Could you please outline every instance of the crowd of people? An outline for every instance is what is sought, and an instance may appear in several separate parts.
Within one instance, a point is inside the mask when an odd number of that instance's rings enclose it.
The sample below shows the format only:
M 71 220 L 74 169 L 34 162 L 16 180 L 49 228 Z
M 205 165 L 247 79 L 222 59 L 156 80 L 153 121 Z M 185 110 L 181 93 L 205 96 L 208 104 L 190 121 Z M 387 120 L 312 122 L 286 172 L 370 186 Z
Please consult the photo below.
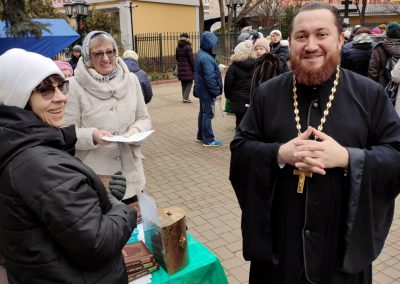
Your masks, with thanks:
M 394 200 L 400 189 L 400 84 L 400 24 L 392 22 L 373 29 L 359 26 L 344 31 L 335 7 L 319 2 L 312 2 L 303 6 L 294 17 L 287 40 L 282 39 L 282 31 L 272 30 L 268 37 L 247 27 L 240 34 L 223 79 L 213 51 L 218 39 L 214 33 L 206 31 L 201 35 L 199 51 L 194 55 L 188 33 L 181 33 L 176 49 L 177 75 L 182 87 L 182 103 L 190 103 L 190 90 L 200 100 L 196 140 L 205 147 L 219 147 L 223 143 L 215 137 L 212 126 L 216 102 L 224 95 L 230 102 L 230 110 L 236 117 L 236 132 L 231 145 L 230 179 L 242 212 L 243 256 L 251 262 L 249 283 L 294 283 L 359 284 L 372 283 L 372 262 L 380 253 L 389 230 L 393 216 Z M 154 95 L 147 74 L 140 67 L 138 53 L 127 49 L 121 57 L 115 38 L 103 31 L 93 31 L 85 36 L 81 45 L 74 45 L 70 61 L 54 61 L 35 53 L 15 48 L 0 56 L 0 186 L 0 250 L 10 283 L 129 283 L 121 251 L 137 224 L 138 196 L 146 187 L 140 143 L 111 142 L 106 139 L 116 135 L 129 136 L 152 129 L 147 105 Z M 104 184 L 99 176 L 110 176 L 109 184 Z

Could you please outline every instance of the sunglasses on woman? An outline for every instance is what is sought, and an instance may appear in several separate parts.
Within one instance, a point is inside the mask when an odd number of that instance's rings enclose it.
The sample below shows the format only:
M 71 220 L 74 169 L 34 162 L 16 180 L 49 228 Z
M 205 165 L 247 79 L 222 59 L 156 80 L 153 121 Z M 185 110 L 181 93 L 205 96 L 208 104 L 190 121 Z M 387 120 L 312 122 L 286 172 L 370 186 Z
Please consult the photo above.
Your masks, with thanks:
M 55 92 L 56 87 L 57 88 L 65 95 L 67 95 L 69 87 L 69 81 L 59 81 L 55 83 L 54 83 L 49 79 L 45 79 L 47 80 L 42 81 L 37 87 L 33 89 L 33 92 L 39 92 L 43 99 L 47 100 L 51 100 L 54 96 Z

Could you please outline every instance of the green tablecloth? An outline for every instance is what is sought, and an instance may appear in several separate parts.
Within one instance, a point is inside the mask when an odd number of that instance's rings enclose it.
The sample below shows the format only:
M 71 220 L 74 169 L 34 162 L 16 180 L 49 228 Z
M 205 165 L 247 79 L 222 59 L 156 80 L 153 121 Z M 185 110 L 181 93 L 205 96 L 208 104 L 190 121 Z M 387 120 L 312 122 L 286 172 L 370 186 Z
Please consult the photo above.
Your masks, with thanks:
M 166 283 L 177 284 L 229 284 L 222 266 L 217 256 L 200 243 L 188 233 L 188 242 L 189 262 L 185 268 L 169 276 L 161 266 L 160 269 L 152 273 L 152 284 Z

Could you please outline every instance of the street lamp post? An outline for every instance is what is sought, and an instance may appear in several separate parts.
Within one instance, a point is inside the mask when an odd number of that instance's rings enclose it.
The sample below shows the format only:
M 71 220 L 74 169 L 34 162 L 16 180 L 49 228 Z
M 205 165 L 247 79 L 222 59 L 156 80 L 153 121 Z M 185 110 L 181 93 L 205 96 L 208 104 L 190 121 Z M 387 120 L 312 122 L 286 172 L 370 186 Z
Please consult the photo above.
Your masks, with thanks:
M 237 37 L 237 13 L 236 15 L 237 10 L 237 6 L 242 7 L 244 4 L 244 0 L 226 0 L 226 5 L 229 12 L 229 9 L 233 9 L 234 25 L 234 44 L 236 43 Z
M 76 20 L 77 24 L 77 31 L 80 36 L 82 41 L 83 38 L 86 34 L 86 18 L 88 14 L 88 10 L 89 6 L 84 0 L 78 0 L 74 1 L 68 0 L 70 1 L 65 1 L 65 3 L 63 4 L 65 11 L 66 14 L 70 20 L 74 16 Z
M 139 6 L 139 5 L 136 4 L 134 5 L 131 0 L 129 3 L 129 6 L 124 6 L 129 8 L 130 16 L 130 21 L 131 33 L 132 49 L 132 50 L 136 51 L 136 47 L 134 39 L 133 22 L 133 17 L 132 12 L 133 8 L 135 8 Z

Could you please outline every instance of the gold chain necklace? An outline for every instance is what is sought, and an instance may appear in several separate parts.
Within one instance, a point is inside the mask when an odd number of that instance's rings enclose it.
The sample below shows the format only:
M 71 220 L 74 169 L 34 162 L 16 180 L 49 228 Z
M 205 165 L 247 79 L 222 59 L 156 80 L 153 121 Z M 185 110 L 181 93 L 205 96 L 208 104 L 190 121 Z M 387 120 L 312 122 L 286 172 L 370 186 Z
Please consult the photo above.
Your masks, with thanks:
M 338 64 L 337 68 L 336 77 L 333 86 L 331 90 L 331 95 L 329 96 L 329 100 L 327 104 L 326 103 L 326 108 L 321 119 L 320 124 L 317 129 L 319 130 L 317 131 L 322 131 L 324 123 L 326 122 L 326 119 L 329 113 L 330 108 L 331 108 L 334 97 L 339 80 L 339 73 L 340 69 Z M 294 106 L 294 110 L 296 125 L 297 130 L 299 136 L 301 133 L 301 127 L 299 114 L 297 98 L 297 94 L 296 81 L 295 76 L 293 76 L 293 94 Z
M 331 90 L 331 94 L 329 97 L 329 101 L 327 102 L 325 111 L 323 112 L 323 116 L 320 121 L 320 125 L 317 127 L 318 131 L 322 131 L 324 124 L 329 113 L 329 111 L 332 105 L 336 91 L 337 86 L 339 81 L 339 77 L 340 69 L 338 64 L 337 68 L 336 77 L 333 86 Z M 294 109 L 295 119 L 297 131 L 299 136 L 301 133 L 301 127 L 298 107 L 296 81 L 295 76 L 293 76 L 293 91 Z M 299 179 L 297 187 L 297 193 L 303 193 L 303 190 L 306 177 L 312 177 L 312 172 L 308 171 L 303 171 L 295 169 L 293 173 L 294 175 L 298 175 Z M 319 137 L 315 136 L 315 140 Z

